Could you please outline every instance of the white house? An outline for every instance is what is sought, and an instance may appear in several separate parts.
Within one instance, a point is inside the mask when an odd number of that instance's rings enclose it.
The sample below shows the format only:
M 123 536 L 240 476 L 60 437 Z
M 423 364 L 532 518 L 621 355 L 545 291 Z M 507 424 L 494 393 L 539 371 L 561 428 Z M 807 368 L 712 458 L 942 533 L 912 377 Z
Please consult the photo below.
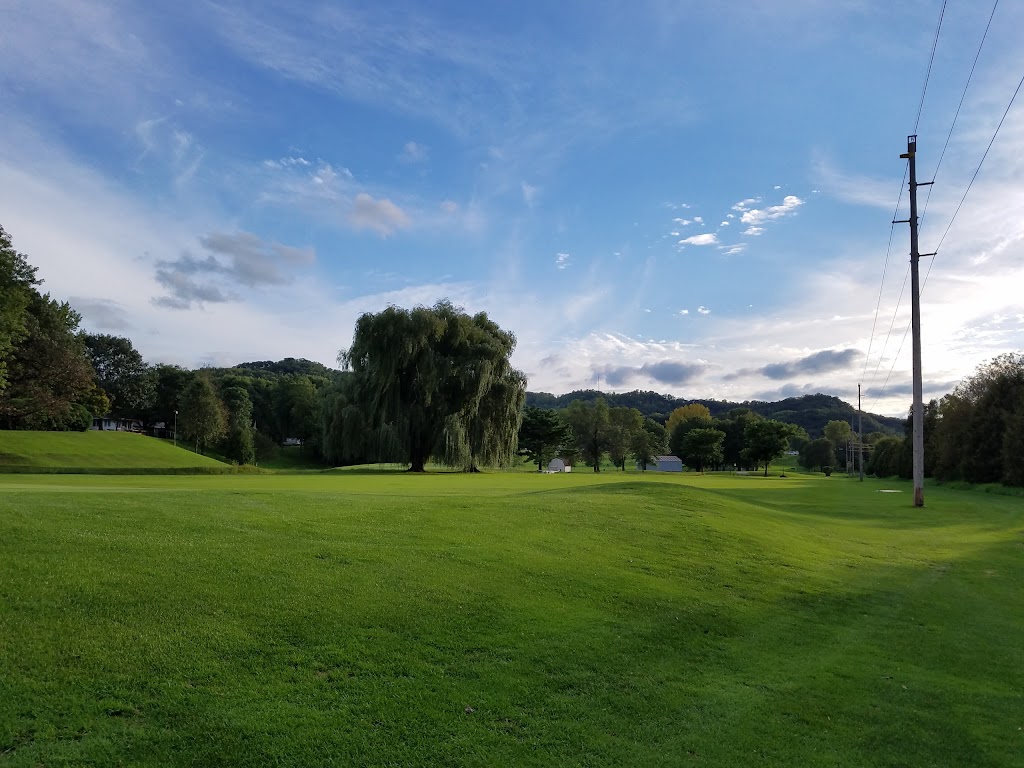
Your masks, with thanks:
M 654 471 L 675 472 L 683 472 L 683 464 L 681 459 L 673 455 L 655 456 L 655 463 L 646 465 L 646 470 Z
M 94 417 L 91 429 L 102 431 L 126 431 L 139 432 L 143 431 L 142 422 L 136 419 L 125 418 L 119 419 L 108 415 L 101 417 Z

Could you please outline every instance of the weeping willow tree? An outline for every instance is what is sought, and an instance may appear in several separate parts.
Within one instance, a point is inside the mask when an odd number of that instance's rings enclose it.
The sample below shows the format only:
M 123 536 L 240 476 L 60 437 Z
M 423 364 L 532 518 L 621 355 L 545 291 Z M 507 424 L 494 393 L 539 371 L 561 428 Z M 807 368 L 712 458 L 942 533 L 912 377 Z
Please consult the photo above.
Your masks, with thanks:
M 446 465 L 471 470 L 483 465 L 506 465 L 514 458 L 526 383 L 524 375 L 510 365 L 509 359 L 515 346 L 515 335 L 503 330 L 483 313 L 470 316 L 447 301 L 408 310 L 392 306 L 379 313 L 366 313 L 357 320 L 352 347 L 338 355 L 341 363 L 353 373 L 351 384 L 332 409 L 331 417 L 335 425 L 328 441 L 339 455 L 350 455 L 364 451 L 382 461 L 398 456 L 409 463 L 411 471 L 421 472 L 431 457 Z

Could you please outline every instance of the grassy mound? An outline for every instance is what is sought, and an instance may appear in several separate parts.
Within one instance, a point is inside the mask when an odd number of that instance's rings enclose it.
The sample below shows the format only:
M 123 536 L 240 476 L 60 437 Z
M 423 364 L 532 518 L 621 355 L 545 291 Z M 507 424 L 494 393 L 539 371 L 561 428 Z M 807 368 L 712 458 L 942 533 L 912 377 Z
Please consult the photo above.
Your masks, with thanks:
M 223 463 L 150 437 L 126 432 L 108 431 L 61 432 L 0 431 L 0 471 L 50 471 L 182 470 L 198 468 L 225 468 Z
M 0 763 L 13 766 L 60 765 L 742 766 L 1020 766 L 1024 652 L 1020 586 L 1024 581 L 1024 507 L 1019 499 L 928 488 L 926 509 L 913 509 L 908 485 L 896 481 L 712 476 L 356 473 L 197 477 L 0 476 Z

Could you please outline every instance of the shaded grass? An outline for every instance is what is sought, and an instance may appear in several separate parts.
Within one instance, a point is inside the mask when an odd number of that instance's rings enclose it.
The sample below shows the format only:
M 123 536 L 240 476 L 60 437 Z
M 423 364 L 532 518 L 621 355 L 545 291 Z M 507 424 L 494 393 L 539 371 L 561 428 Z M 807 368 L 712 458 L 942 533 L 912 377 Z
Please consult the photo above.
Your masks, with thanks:
M 929 509 L 913 511 L 905 494 L 878 494 L 887 484 L 839 479 L 638 475 L 407 475 L 342 472 L 324 475 L 232 477 L 0 477 L 0 737 L 0 760 L 9 764 L 296 765 L 1015 765 L 1021 750 L 1022 665 L 1020 592 L 1024 531 L 1019 500 L 940 490 L 929 492 Z
M 227 466 L 217 460 L 175 447 L 161 440 L 138 434 L 116 431 L 57 432 L 10 431 L 0 431 L 0 472 L 70 472 L 104 470 L 108 471 L 209 468 Z

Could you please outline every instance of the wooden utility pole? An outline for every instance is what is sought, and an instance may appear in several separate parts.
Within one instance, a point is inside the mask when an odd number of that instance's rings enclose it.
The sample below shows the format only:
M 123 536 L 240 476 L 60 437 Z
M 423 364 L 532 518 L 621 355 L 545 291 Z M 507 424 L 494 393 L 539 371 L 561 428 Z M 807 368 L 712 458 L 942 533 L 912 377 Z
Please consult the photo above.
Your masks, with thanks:
M 910 223 L 910 252 L 912 303 L 912 316 L 911 325 L 913 349 L 913 406 L 912 410 L 913 430 L 912 442 L 913 458 L 914 507 L 924 507 L 923 481 L 924 477 L 924 453 L 922 376 L 919 259 L 917 199 L 917 187 L 931 184 L 931 182 L 918 184 L 916 174 L 916 135 L 909 135 L 907 152 L 899 156 L 909 161 L 909 182 L 910 212 L 909 219 L 895 223 Z
M 864 453 L 863 438 L 862 421 L 861 398 L 861 384 L 858 384 L 858 455 L 859 481 L 864 482 Z

